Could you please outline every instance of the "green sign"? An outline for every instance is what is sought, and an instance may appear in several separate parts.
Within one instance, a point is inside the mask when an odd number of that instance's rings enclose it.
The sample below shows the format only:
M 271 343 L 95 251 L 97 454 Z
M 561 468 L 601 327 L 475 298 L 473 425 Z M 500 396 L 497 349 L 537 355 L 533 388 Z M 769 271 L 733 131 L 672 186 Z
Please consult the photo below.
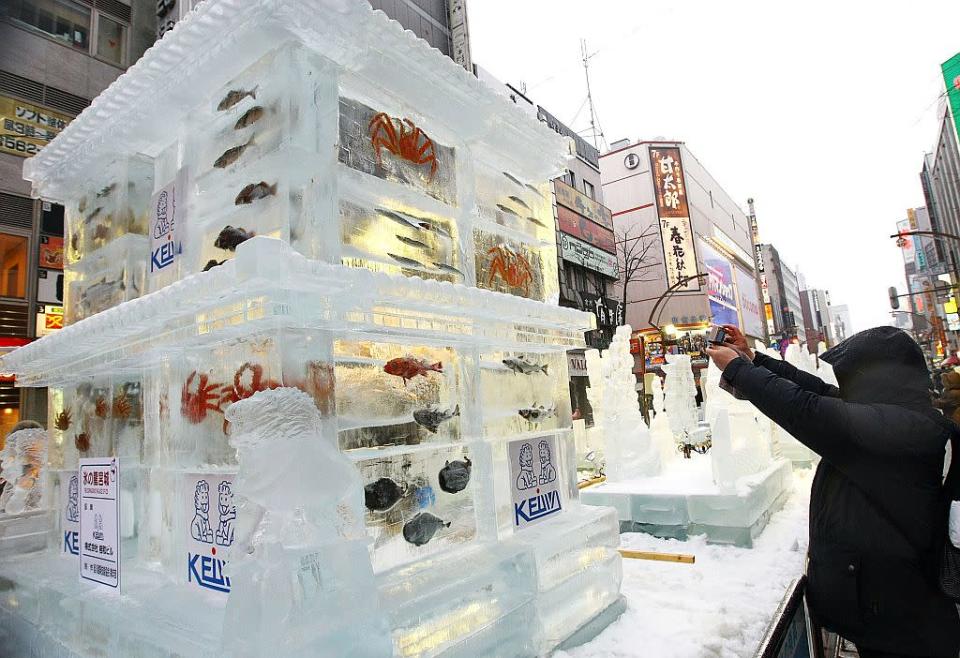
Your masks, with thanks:
M 958 53 L 941 65 L 954 123 L 959 140 L 960 138 L 960 53 Z

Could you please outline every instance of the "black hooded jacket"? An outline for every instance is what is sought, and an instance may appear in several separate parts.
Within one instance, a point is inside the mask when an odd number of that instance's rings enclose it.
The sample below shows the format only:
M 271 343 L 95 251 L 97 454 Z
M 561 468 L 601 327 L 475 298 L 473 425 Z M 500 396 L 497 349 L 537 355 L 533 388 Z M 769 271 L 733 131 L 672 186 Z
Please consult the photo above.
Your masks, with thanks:
M 913 656 L 956 657 L 960 654 L 960 617 L 954 604 L 936 590 L 937 547 L 945 532 L 946 517 L 940 494 L 945 445 L 957 427 L 933 409 L 929 393 L 929 374 L 921 349 L 909 335 L 889 326 L 857 333 L 820 357 L 834 367 L 839 389 L 786 363 L 758 354 L 752 364 L 742 357 L 725 367 L 723 378 L 767 416 L 822 457 L 811 489 L 808 596 L 813 614 L 821 624 L 865 648 Z

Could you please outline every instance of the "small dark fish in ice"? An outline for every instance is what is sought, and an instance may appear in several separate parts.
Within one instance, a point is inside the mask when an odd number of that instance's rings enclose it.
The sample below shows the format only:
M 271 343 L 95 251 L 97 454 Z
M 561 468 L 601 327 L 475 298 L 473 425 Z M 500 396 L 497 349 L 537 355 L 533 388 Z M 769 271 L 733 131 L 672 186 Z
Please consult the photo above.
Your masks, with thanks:
M 369 510 L 380 512 L 388 510 L 394 506 L 403 496 L 403 488 L 390 478 L 383 477 L 370 484 L 365 485 L 364 490 L 365 505 Z
M 117 185 L 116 182 L 102 188 L 96 195 L 98 198 L 106 197 L 116 189 Z
M 521 409 L 518 411 L 519 415 L 530 422 L 539 423 L 555 415 L 556 413 L 556 407 L 533 406 L 533 407 Z
M 222 99 L 217 108 L 218 111 L 224 111 L 231 108 L 236 105 L 248 96 L 256 100 L 256 93 L 258 86 L 256 86 L 251 90 L 232 90 Z
M 452 237 L 449 231 L 442 226 L 440 224 L 428 221 L 424 221 L 419 225 L 422 229 L 434 232 L 443 237 L 448 238 Z
M 226 262 L 227 260 L 219 261 L 212 259 L 207 262 L 202 271 L 205 272 L 210 270 Z
M 256 235 L 252 232 L 248 232 L 242 228 L 236 228 L 229 225 L 222 229 L 215 240 L 214 247 L 230 251 L 235 251 L 240 244 Z
M 428 249 L 429 245 L 421 241 L 415 239 L 400 235 L 396 235 L 396 238 L 403 243 L 410 246 L 417 248 L 424 249 Z
M 400 357 L 391 360 L 385 364 L 384 371 L 388 374 L 400 377 L 404 380 L 404 384 L 417 376 L 426 376 L 431 372 L 443 373 L 443 366 L 441 361 L 433 364 L 429 364 L 424 360 L 411 357 Z
M 468 484 L 470 479 L 472 463 L 468 458 L 464 458 L 464 461 L 457 460 L 452 462 L 447 461 L 445 466 L 439 472 L 438 477 L 440 488 L 447 493 L 457 493 L 465 489 Z
M 455 275 L 464 278 L 464 273 L 452 266 L 444 263 L 440 263 L 434 262 L 435 267 L 446 273 Z
M 439 529 L 445 527 L 449 527 L 452 523 L 443 521 L 429 512 L 421 512 L 403 526 L 403 536 L 406 541 L 417 546 L 421 546 L 428 543 Z
M 241 130 L 248 127 L 258 121 L 265 113 L 263 106 L 255 106 L 246 111 L 236 122 L 234 128 L 236 130 Z
M 415 422 L 432 433 L 436 433 L 440 424 L 453 418 L 460 415 L 460 409 L 458 404 L 453 410 L 448 409 L 444 410 L 433 407 L 414 411 L 413 415 Z
M 276 194 L 278 183 L 271 185 L 263 181 L 256 184 L 251 183 L 244 187 L 235 199 L 235 205 L 245 205 L 257 200 Z
M 547 228 L 547 225 L 543 223 L 543 222 L 532 216 L 528 216 L 526 219 L 530 221 L 543 228 Z
M 97 207 L 84 219 L 84 223 L 88 223 L 94 219 L 100 214 L 103 209 L 102 207 Z
M 497 207 L 503 212 L 515 216 L 520 216 L 517 212 L 507 206 L 501 204 L 497 204 Z
M 516 184 L 520 186 L 524 186 L 524 183 L 523 183 L 518 179 L 509 173 L 505 171 L 504 170 L 503 175 Z
M 399 263 L 405 266 L 410 267 L 417 267 L 422 268 L 425 266 L 423 264 L 416 260 L 388 252 L 387 255 Z
M 517 357 L 515 358 L 509 358 L 502 360 L 502 363 L 514 372 L 526 375 L 539 371 L 548 376 L 548 364 L 539 365 L 530 361 L 523 357 Z
M 532 210 L 528 204 L 524 200 L 517 196 L 512 195 L 508 198 L 514 202 L 529 210 Z
M 381 215 L 406 227 L 411 227 L 419 230 L 423 230 L 427 228 L 423 223 L 414 220 L 403 214 L 382 208 L 377 210 Z
M 525 184 L 525 187 L 532 191 L 542 198 L 543 196 L 540 190 L 534 186 L 530 184 Z
M 105 240 L 109 235 L 109 230 L 106 225 L 102 224 L 98 224 L 95 229 L 93 236 L 93 240 Z
M 78 210 L 81 214 L 82 213 L 86 210 L 87 204 L 87 200 L 86 196 L 85 196 L 80 199 L 80 200 L 78 204 Z
M 224 152 L 214 163 L 214 167 L 219 168 L 224 168 L 236 162 L 247 148 L 255 142 L 252 136 L 246 143 L 231 148 Z

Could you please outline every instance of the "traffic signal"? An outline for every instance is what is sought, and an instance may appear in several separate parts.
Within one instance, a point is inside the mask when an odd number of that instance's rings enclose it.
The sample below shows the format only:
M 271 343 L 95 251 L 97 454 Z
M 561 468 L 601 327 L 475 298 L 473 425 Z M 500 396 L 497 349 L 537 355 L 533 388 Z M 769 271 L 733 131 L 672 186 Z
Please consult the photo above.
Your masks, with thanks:
M 891 286 L 888 290 L 890 305 L 893 310 L 896 310 L 900 308 L 899 296 L 896 287 Z

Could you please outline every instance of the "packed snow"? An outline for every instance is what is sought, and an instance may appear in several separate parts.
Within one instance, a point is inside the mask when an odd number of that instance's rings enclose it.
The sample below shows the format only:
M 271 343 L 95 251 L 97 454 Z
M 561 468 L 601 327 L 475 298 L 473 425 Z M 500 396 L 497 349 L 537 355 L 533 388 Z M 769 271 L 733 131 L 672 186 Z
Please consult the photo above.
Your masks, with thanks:
M 808 537 L 808 509 L 812 470 L 795 471 L 790 496 L 782 510 L 774 514 L 752 549 L 707 544 L 704 537 L 694 537 L 687 541 L 668 540 L 638 533 L 621 535 L 621 547 L 625 549 L 696 555 L 694 565 L 630 559 L 624 559 L 622 592 L 627 600 L 627 609 L 620 618 L 592 641 L 571 651 L 557 653 L 564 658 L 642 657 L 650 658 L 736 658 L 753 656 L 788 586 L 803 573 Z

